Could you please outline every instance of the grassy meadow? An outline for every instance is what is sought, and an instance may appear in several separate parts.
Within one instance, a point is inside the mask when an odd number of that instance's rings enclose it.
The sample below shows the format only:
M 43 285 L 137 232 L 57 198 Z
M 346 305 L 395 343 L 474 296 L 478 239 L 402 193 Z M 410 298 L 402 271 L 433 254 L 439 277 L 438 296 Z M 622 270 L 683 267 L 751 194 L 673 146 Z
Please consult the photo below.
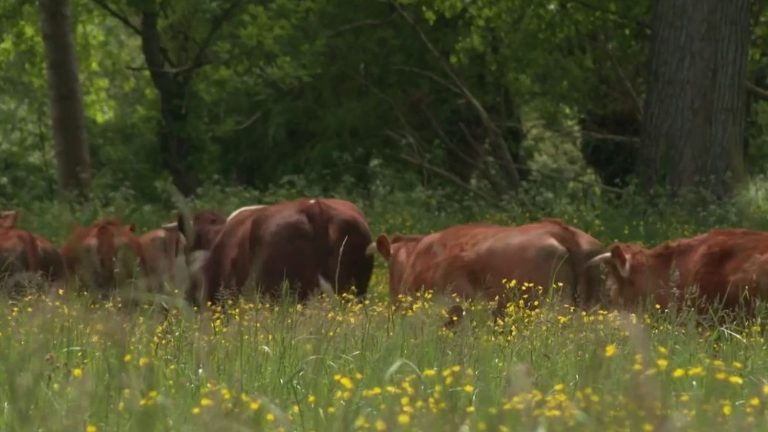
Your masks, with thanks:
M 534 312 L 511 305 L 504 323 L 491 323 L 490 305 L 474 304 L 454 331 L 444 330 L 444 301 L 426 296 L 413 299 L 403 311 L 393 311 L 388 298 L 385 263 L 378 257 L 370 295 L 364 305 L 321 296 L 305 304 L 229 304 L 222 310 L 200 314 L 176 300 L 182 293 L 169 286 L 171 310 L 167 314 L 149 298 L 142 305 L 98 302 L 63 291 L 51 297 L 2 300 L 0 312 L 0 430 L 93 431 L 297 430 L 302 431 L 371 430 L 501 431 L 534 430 L 765 430 L 768 426 L 768 368 L 764 319 L 700 325 L 693 316 L 648 308 L 634 313 L 611 311 L 582 312 L 560 305 L 545 305 Z M 760 228 L 761 196 L 755 193 L 727 205 L 636 201 L 630 196 L 609 199 L 590 189 L 566 197 L 533 195 L 523 203 L 504 203 L 494 206 L 457 202 L 449 197 L 417 191 L 405 194 L 383 192 L 360 200 L 375 232 L 410 233 L 429 231 L 472 220 L 514 224 L 557 215 L 606 242 L 633 240 L 652 243 L 718 226 L 748 226 Z M 113 196 L 86 207 L 72 208 L 50 202 L 21 206 L 20 224 L 61 242 L 72 223 L 115 214 L 147 230 L 173 218 L 173 206 L 143 205 L 132 196 Z M 294 191 L 266 194 L 244 191 L 203 191 L 196 205 L 229 211 L 241 205 L 273 201 L 299 195 Z

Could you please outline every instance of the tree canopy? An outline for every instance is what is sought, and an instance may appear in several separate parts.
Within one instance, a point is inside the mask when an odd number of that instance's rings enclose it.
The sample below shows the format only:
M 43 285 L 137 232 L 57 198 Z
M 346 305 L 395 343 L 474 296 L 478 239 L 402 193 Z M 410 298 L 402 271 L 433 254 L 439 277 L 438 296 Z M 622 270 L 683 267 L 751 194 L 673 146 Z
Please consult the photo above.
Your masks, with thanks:
M 208 181 L 262 188 L 281 182 L 301 181 L 331 192 L 341 183 L 365 191 L 383 170 L 397 174 L 390 178 L 403 184 L 446 185 L 491 201 L 498 196 L 513 196 L 523 183 L 542 178 L 603 184 L 607 191 L 628 186 L 637 176 L 644 112 L 649 87 L 655 19 L 653 1 L 601 0 L 530 1 L 386 0 L 355 2 L 336 0 L 222 0 L 71 0 L 72 21 L 95 190 L 129 189 L 150 199 L 159 199 L 170 182 L 188 195 Z M 56 173 L 39 9 L 23 2 L 0 2 L 0 94 L 0 193 L 5 200 L 49 198 L 56 192 Z M 749 3 L 746 82 L 722 91 L 745 93 L 744 145 L 736 150 L 746 154 L 746 173 L 762 173 L 768 161 L 768 144 L 761 133 L 768 122 L 765 36 L 768 24 L 760 2 Z

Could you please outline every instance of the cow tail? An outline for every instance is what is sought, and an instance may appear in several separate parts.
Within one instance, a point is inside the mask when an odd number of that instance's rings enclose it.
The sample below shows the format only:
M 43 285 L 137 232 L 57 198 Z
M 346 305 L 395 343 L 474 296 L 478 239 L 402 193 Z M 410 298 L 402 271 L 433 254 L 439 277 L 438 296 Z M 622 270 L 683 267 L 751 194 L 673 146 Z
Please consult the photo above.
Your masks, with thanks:
M 21 239 L 24 248 L 27 261 L 27 271 L 32 272 L 36 272 L 40 271 L 41 267 L 40 260 L 40 254 L 36 242 L 30 233 L 26 232 L 22 232 Z
M 114 234 L 109 226 L 102 225 L 97 228 L 96 239 L 97 237 L 97 255 L 101 274 L 104 275 L 108 283 L 114 283 L 114 277 L 116 253 L 114 238 Z
M 326 205 L 320 199 L 315 199 L 310 201 L 305 213 L 309 224 L 312 229 L 316 261 L 315 263 L 318 274 L 318 287 L 319 285 L 319 278 L 322 278 L 333 286 L 334 291 L 337 289 L 335 281 L 335 274 L 336 266 L 328 266 L 327 263 L 333 260 L 334 253 L 330 230 L 330 219 Z

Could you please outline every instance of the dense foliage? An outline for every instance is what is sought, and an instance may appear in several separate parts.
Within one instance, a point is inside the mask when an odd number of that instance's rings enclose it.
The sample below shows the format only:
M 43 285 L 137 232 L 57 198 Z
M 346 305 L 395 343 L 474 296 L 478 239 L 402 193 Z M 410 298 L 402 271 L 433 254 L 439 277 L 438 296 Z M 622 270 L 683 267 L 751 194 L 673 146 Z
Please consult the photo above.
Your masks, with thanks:
M 175 162 L 197 187 L 213 182 L 265 189 L 282 181 L 301 181 L 320 186 L 321 192 L 336 191 L 340 183 L 353 184 L 362 192 L 371 187 L 380 171 L 393 171 L 400 187 L 445 185 L 478 197 L 514 193 L 524 179 L 550 177 L 627 185 L 633 174 L 646 81 L 651 2 L 603 1 L 530 2 L 429 0 L 350 2 L 331 0 L 248 2 L 93 0 L 72 0 L 73 17 L 93 167 L 94 189 L 99 192 L 128 189 L 151 201 L 165 201 L 165 184 L 176 180 Z M 15 204 L 54 197 L 55 181 L 43 56 L 37 10 L 32 3 L 0 2 L 0 24 L 4 30 L 0 43 L 0 165 L 0 202 Z M 763 172 L 765 110 L 758 98 L 750 102 L 749 170 Z M 764 16 L 755 9 L 749 77 L 759 86 L 765 82 Z M 160 67 L 149 65 L 142 49 L 141 23 L 159 10 L 157 26 L 165 61 Z M 162 130 L 180 135 L 185 141 L 180 154 L 169 157 Z M 160 107 L 161 101 L 181 110 L 168 124 Z M 157 76 L 164 74 L 177 85 L 163 87 Z

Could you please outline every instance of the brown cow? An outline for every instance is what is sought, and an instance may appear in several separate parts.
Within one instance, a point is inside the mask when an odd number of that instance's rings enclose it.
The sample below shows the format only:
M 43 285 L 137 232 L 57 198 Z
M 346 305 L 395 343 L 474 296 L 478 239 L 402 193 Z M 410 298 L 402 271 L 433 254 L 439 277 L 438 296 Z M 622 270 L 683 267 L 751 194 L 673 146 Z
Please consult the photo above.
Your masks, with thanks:
M 5 228 L 9 229 L 14 228 L 17 219 L 18 213 L 17 211 L 2 211 L 0 214 L 0 229 Z
M 190 220 L 179 214 L 177 224 L 180 233 L 184 236 L 187 241 L 187 252 L 192 253 L 199 251 L 209 251 L 216 238 L 222 229 L 227 219 L 220 213 L 214 210 L 202 210 L 195 213 Z
M 134 234 L 135 226 L 124 224 L 117 220 L 108 219 L 99 221 L 88 227 L 77 227 L 61 248 L 61 252 L 70 278 L 78 278 L 85 283 L 85 288 L 94 288 L 103 295 L 117 288 L 120 282 L 125 282 L 137 276 L 136 272 L 137 266 L 146 276 L 147 272 L 147 262 L 140 241 Z
M 279 296 L 281 284 L 286 281 L 291 291 L 302 302 L 322 287 L 334 289 L 339 293 L 348 293 L 354 286 L 359 297 L 366 293 L 373 266 L 373 257 L 365 251 L 372 238 L 363 214 L 354 204 L 338 199 L 302 199 L 267 206 L 246 208 L 233 214 L 212 246 L 209 256 L 202 265 L 200 278 L 194 278 L 189 293 L 190 300 L 197 305 L 215 301 L 224 292 L 233 291 L 239 294 L 249 282 L 258 287 L 261 293 L 272 298 Z
M 145 233 L 139 237 L 142 251 L 146 259 L 146 268 L 148 279 L 149 291 L 162 292 L 164 283 L 176 284 L 176 274 L 177 260 L 184 257 L 186 242 L 185 238 L 180 232 L 177 224 L 173 223 Z
M 56 282 L 63 278 L 63 262 L 58 250 L 47 239 L 28 231 L 16 228 L 15 225 L 18 215 L 16 211 L 0 212 L 0 274 L 3 279 L 18 277 L 23 274 L 41 274 L 48 280 Z
M 720 305 L 725 309 L 733 309 L 742 304 L 751 305 L 755 299 L 768 297 L 768 233 L 741 229 L 718 229 L 690 238 L 670 241 L 650 249 L 634 244 L 615 244 L 609 252 L 593 260 L 608 262 L 610 294 L 613 300 L 628 307 L 633 307 L 642 302 L 649 300 L 665 309 L 672 303 L 683 305 L 687 296 L 693 295 L 700 312 L 705 312 L 709 306 Z
M 599 266 L 587 266 L 587 262 L 603 250 L 600 242 L 583 232 L 554 219 L 516 227 L 480 224 L 459 225 L 425 236 L 394 237 L 392 242 L 383 234 L 377 240 L 377 249 L 389 263 L 391 298 L 397 303 L 400 295 L 409 295 L 426 288 L 441 294 L 455 294 L 463 298 L 498 299 L 499 311 L 503 310 L 510 298 L 509 288 L 503 281 L 516 281 L 518 291 L 525 282 L 530 287 L 526 291 L 528 304 L 538 299 L 532 287 L 548 288 L 554 283 L 563 283 L 567 301 L 589 306 L 597 301 L 601 279 Z

